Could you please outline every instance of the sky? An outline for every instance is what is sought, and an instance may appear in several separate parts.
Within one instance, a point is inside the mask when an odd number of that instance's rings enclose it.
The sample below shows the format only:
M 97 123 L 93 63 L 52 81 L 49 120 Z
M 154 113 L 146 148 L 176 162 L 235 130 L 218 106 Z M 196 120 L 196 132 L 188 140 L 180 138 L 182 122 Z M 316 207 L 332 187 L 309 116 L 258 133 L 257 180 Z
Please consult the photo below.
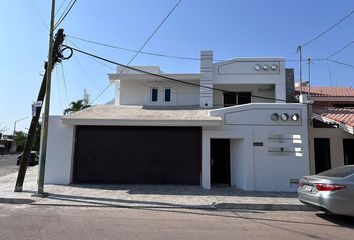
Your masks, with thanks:
M 354 1 L 346 0 L 266 0 L 183 0 L 143 49 L 143 51 L 172 55 L 198 58 L 201 50 L 214 50 L 214 59 L 229 59 L 235 57 L 283 57 L 287 60 L 286 67 L 295 69 L 295 79 L 299 79 L 297 58 L 296 48 L 315 37 L 349 13 L 354 9 Z M 12 133 L 16 121 L 16 130 L 25 130 L 29 127 L 32 103 L 37 97 L 43 73 L 43 63 L 47 60 L 49 33 L 48 29 L 50 18 L 50 0 L 2 0 L 0 11 L 0 27 L 1 31 L 0 50 L 0 127 L 8 127 L 8 134 Z M 71 37 L 77 37 L 130 49 L 139 49 L 177 2 L 177 0 L 78 0 L 60 26 L 66 35 L 66 44 L 79 47 L 84 50 L 124 64 L 128 63 L 135 53 L 95 45 L 80 41 Z M 85 88 L 93 101 L 109 84 L 107 74 L 115 72 L 115 66 L 109 64 L 103 65 L 80 53 L 74 53 L 73 57 L 55 66 L 52 76 L 50 115 L 61 115 L 64 109 L 68 107 L 70 102 L 82 98 Z M 354 40 L 354 13 L 326 34 L 303 48 L 303 58 L 326 58 Z M 314 61 L 311 67 L 311 84 L 318 86 L 339 86 L 354 87 L 354 68 L 327 61 Z M 200 61 L 173 59 L 139 54 L 130 65 L 136 66 L 143 65 L 157 65 L 166 73 L 199 73 Z M 338 61 L 354 65 L 354 43 L 332 58 Z M 114 87 L 112 84 L 93 104 L 103 104 L 114 99 Z M 64 2 L 63 6 L 56 15 L 56 21 L 60 16 L 70 0 L 56 0 L 56 10 Z M 303 63 L 303 80 L 307 79 L 307 64 Z

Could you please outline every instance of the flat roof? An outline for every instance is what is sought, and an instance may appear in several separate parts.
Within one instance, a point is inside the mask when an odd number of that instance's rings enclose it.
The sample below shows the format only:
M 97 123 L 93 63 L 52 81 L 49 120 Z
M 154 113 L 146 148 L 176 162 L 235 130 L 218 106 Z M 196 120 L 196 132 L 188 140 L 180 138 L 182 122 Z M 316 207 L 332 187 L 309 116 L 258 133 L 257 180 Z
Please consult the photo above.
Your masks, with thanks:
M 208 115 L 209 109 L 202 109 L 196 106 L 168 106 L 164 107 L 160 106 L 131 106 L 109 105 L 96 105 L 60 118 L 64 124 L 73 125 L 122 125 L 126 126 L 130 125 L 135 126 L 141 125 L 160 126 L 197 126 L 220 125 L 222 121 L 221 117 L 213 116 Z

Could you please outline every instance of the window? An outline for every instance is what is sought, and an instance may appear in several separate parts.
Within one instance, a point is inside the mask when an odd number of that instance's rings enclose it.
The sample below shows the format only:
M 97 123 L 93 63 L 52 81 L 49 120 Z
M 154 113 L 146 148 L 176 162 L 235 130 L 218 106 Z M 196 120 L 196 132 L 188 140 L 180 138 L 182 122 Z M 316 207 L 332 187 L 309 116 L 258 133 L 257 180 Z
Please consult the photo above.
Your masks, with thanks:
M 166 88 L 165 91 L 165 102 L 170 102 L 171 100 L 171 89 L 170 88 Z
M 232 106 L 235 105 L 239 105 L 244 104 L 251 103 L 251 92 L 225 92 L 224 95 L 224 107 Z
M 158 100 L 158 88 L 151 88 L 151 101 L 153 102 L 157 102 Z

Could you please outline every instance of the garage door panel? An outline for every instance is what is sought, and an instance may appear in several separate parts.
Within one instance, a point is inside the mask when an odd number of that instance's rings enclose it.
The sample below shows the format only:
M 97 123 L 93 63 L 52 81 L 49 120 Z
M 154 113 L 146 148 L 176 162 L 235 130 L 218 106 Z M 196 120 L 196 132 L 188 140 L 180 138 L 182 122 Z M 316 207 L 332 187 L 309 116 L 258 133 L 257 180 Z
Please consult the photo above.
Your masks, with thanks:
M 200 178 L 201 146 L 201 129 L 197 127 L 104 127 L 78 126 L 76 133 L 75 160 L 74 167 L 74 175 L 73 180 L 77 183 L 128 183 L 151 184 L 199 184 Z

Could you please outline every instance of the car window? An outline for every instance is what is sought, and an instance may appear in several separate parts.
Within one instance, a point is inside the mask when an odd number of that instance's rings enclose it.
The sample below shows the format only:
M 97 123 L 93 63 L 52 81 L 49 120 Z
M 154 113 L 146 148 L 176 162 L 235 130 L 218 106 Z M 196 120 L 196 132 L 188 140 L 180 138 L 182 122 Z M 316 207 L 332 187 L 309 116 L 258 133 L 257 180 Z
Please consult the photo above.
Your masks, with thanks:
M 334 177 L 343 178 L 348 176 L 352 174 L 354 174 L 354 166 L 343 166 L 345 167 L 341 167 L 329 170 L 316 175 L 331 177 Z

